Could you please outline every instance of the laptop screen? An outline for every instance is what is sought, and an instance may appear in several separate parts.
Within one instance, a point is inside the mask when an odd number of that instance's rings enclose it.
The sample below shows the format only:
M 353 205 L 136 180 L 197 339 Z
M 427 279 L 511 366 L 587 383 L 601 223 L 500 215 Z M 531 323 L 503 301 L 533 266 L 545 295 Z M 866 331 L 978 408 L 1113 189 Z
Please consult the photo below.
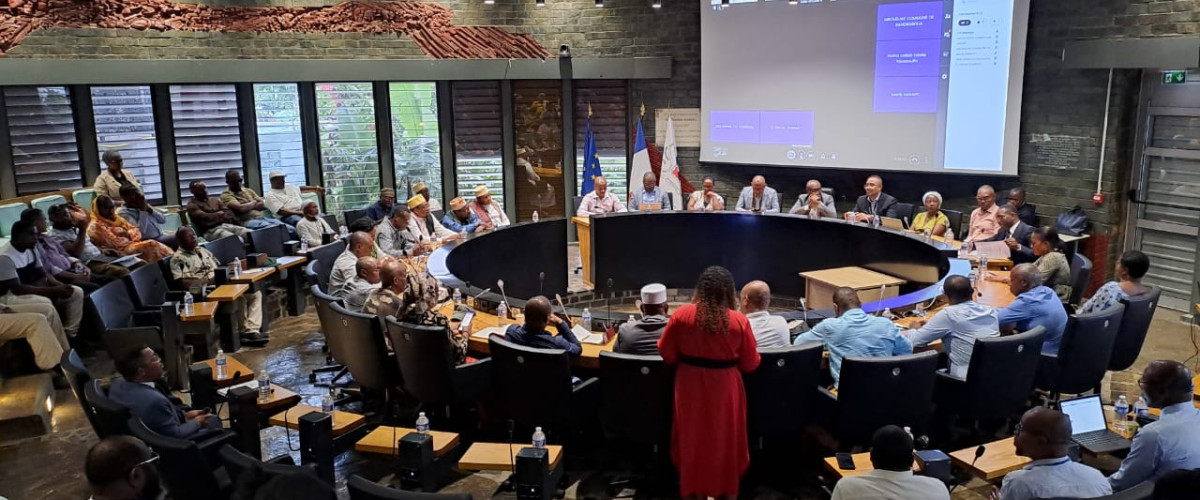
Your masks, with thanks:
M 1099 395 L 1095 395 L 1075 399 L 1060 401 L 1061 411 L 1069 417 L 1071 421 L 1073 434 L 1077 435 L 1084 433 L 1098 431 L 1106 429 L 1106 420 Z

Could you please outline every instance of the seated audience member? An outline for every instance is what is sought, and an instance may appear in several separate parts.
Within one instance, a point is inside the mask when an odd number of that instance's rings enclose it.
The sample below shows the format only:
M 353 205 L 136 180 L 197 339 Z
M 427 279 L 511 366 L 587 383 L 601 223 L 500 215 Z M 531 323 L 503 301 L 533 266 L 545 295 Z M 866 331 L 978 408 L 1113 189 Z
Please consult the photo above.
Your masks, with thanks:
M 759 350 L 783 347 L 790 345 L 790 333 L 786 319 L 780 316 L 773 315 L 768 311 L 771 295 L 769 286 L 764 281 L 752 281 L 742 288 L 740 296 L 740 310 L 749 321 Z
M 426 253 L 426 247 L 420 244 L 420 238 L 411 232 L 410 219 L 412 215 L 407 206 L 396 206 L 386 221 L 381 221 L 376 227 L 376 244 L 384 254 L 396 258 L 401 258 L 419 255 Z
M 832 196 L 823 192 L 821 183 L 816 179 L 807 181 L 805 192 L 799 196 L 789 213 L 809 216 L 813 218 L 832 217 L 837 217 L 835 202 Z
M 391 188 L 383 188 L 380 193 L 380 199 L 367 208 L 366 216 L 376 221 L 380 221 L 389 215 L 395 206 L 396 196 L 395 190 Z
M 912 470 L 913 460 L 913 440 L 905 430 L 895 425 L 887 425 L 874 432 L 870 454 L 873 469 L 863 474 L 846 477 L 838 481 L 832 493 L 831 500 L 908 500 L 912 499 L 933 500 L 949 500 L 950 496 L 944 483 L 931 477 L 915 475 Z
M 33 224 L 17 220 L 12 226 L 10 242 L 0 248 L 0 305 L 40 304 L 53 303 L 61 318 L 65 334 L 70 337 L 74 337 L 79 329 L 82 317 L 84 292 L 80 287 L 64 284 L 45 272 L 38 255 L 34 250 L 37 244 L 37 233 Z
M 797 337 L 792 344 L 799 345 L 809 342 L 822 342 L 829 354 L 829 367 L 836 387 L 840 379 L 840 371 L 842 360 L 846 357 L 885 357 L 910 354 L 914 351 L 907 337 L 900 334 L 896 325 L 886 318 L 869 315 L 862 311 L 860 300 L 854 288 L 840 287 L 833 294 L 834 310 L 837 317 L 824 320 L 811 330 Z
M 977 189 L 976 199 L 978 207 L 971 212 L 970 216 L 968 233 L 964 241 L 970 242 L 987 241 L 994 237 L 999 230 L 1000 225 L 997 219 L 998 207 L 996 203 L 996 193 L 990 185 L 984 185 Z
M 139 347 L 119 354 L 114 361 L 117 369 L 121 376 L 113 380 L 108 392 L 108 397 L 115 402 L 126 407 L 151 430 L 164 436 L 180 439 L 188 439 L 209 430 L 222 428 L 218 417 L 205 410 L 194 410 L 186 411 L 161 392 L 155 383 L 163 377 L 164 365 L 159 356 L 150 347 Z
M 88 450 L 85 460 L 85 477 L 91 493 L 91 500 L 153 500 L 165 496 L 157 467 L 159 457 L 144 442 L 132 436 L 114 435 L 102 439 Z
M 263 201 L 266 208 L 272 212 L 281 221 L 290 226 L 294 226 L 302 217 L 301 207 L 303 203 L 301 193 L 298 187 L 286 184 L 286 174 L 280 171 L 271 171 L 269 177 L 271 188 L 266 194 Z
M 114 278 L 120 278 L 129 274 L 129 270 L 124 267 L 97 260 L 101 255 L 118 255 L 115 250 L 103 251 L 94 244 L 88 234 L 88 227 L 90 220 L 90 215 L 77 205 L 60 204 L 51 207 L 48 214 L 51 222 L 51 229 L 46 233 L 51 239 L 58 242 L 67 253 L 81 262 L 93 273 Z
M 1145 367 L 1139 383 L 1150 407 L 1161 409 L 1161 415 L 1157 421 L 1143 426 L 1133 439 L 1131 450 L 1122 462 L 1119 470 L 1108 478 L 1113 490 L 1119 492 L 1137 485 L 1144 481 L 1155 481 L 1169 472 L 1177 470 L 1200 469 L 1200 410 L 1195 407 L 1192 400 L 1194 388 L 1191 374 L 1185 365 L 1176 361 L 1158 360 Z
M 413 235 L 418 237 L 418 244 L 433 243 L 439 240 L 458 240 L 458 234 L 444 227 L 433 215 L 429 204 L 422 195 L 415 195 L 406 202 L 412 214 L 409 218 L 409 232 Z
M 171 248 L 155 240 L 147 240 L 143 239 L 139 230 L 134 226 L 115 213 L 115 206 L 112 199 L 105 196 L 100 196 L 95 199 L 90 224 L 87 229 L 89 238 L 99 246 L 112 249 L 122 255 L 135 255 L 145 261 L 152 263 L 157 262 L 172 253 Z
M 310 246 L 317 246 L 323 243 L 324 235 L 336 235 L 336 232 L 323 218 L 319 217 L 319 208 L 315 202 L 311 201 L 306 201 L 302 206 L 302 210 L 304 217 L 296 223 L 295 228 L 298 238 L 306 238 Z
M 1067 314 L 1060 301 L 1052 289 L 1043 285 L 1041 272 L 1032 264 L 1025 263 L 1015 266 L 1010 274 L 1009 289 L 1016 298 L 1008 306 L 997 310 L 997 319 L 1003 331 L 1017 333 L 1026 332 L 1038 326 L 1043 326 L 1047 329 L 1041 352 L 1051 355 L 1057 355 L 1067 322 Z
M 372 291 L 380 288 L 380 264 L 377 259 L 368 256 L 357 259 L 355 269 L 356 273 L 350 280 L 345 283 L 341 297 L 347 309 L 356 312 L 361 312 L 367 298 Z
M 1072 443 L 1072 425 L 1069 417 L 1059 411 L 1035 407 L 1023 415 L 1014 435 L 1014 442 L 1017 456 L 1027 457 L 1034 460 L 1024 467 L 1005 476 L 1000 493 L 1000 500 L 1030 500 L 1054 498 L 1091 498 L 1112 494 L 1112 489 L 1101 472 L 1084 464 L 1072 461 L 1068 455 L 1068 448 Z
M 687 204 L 686 209 L 690 211 L 700 211 L 704 212 L 713 211 L 722 211 L 725 207 L 724 200 L 720 195 L 715 192 L 715 179 L 711 176 L 704 176 L 702 184 L 702 189 L 694 191 L 689 197 Z
M 339 298 L 344 298 L 345 289 L 348 282 L 357 275 L 357 262 L 361 257 L 371 257 L 374 246 L 373 241 L 369 233 L 356 231 L 349 236 L 346 248 L 343 253 L 339 255 L 332 265 L 329 281 L 329 294 Z
M 377 236 L 377 228 L 380 223 L 364 216 L 350 223 L 348 229 L 349 233 L 358 232 L 366 233 L 371 237 L 372 243 L 371 257 L 382 258 L 387 255 L 379 248 L 376 242 Z
M 237 235 L 245 245 L 250 242 L 250 229 L 235 224 L 236 220 L 232 211 L 227 208 L 219 199 L 208 195 L 206 186 L 204 182 L 198 180 L 192 182 L 189 186 L 194 197 L 185 205 L 189 220 L 199 234 L 209 241 L 214 241 L 232 235 Z
M 767 213 L 780 213 L 780 208 L 779 199 L 776 190 L 768 186 L 763 175 L 756 175 L 752 180 L 751 185 L 743 188 L 741 192 L 737 203 L 735 209 L 740 212 Z
M 642 319 L 622 324 L 619 328 L 614 351 L 621 354 L 642 355 L 658 355 L 657 345 L 669 319 L 669 307 L 666 288 L 663 284 L 653 283 L 642 287 L 640 292 Z
M 456 197 L 450 201 L 451 212 L 444 214 L 442 221 L 443 226 L 452 231 L 458 233 L 465 232 L 469 234 L 475 233 L 480 226 L 480 222 L 478 218 L 469 208 L 465 200 L 461 197 Z
M 442 211 L 442 206 L 440 201 L 432 197 L 431 198 L 429 187 L 423 182 L 418 181 L 412 185 L 412 192 L 416 195 L 420 195 L 429 205 L 431 211 Z
M 39 209 L 32 208 L 22 211 L 21 220 L 34 225 L 37 231 L 37 241 L 34 251 L 44 272 L 63 283 L 80 287 L 87 294 L 112 281 L 111 277 L 91 273 L 89 269 L 78 260 L 68 254 L 58 241 L 47 236 L 48 225 L 47 216 Z
M 1130 250 L 1122 254 L 1115 268 L 1116 281 L 1110 281 L 1106 283 L 1082 306 L 1078 312 L 1080 314 L 1103 311 L 1115 305 L 1128 298 L 1141 296 L 1149 292 L 1149 288 L 1141 283 L 1141 279 L 1148 271 L 1150 264 L 1148 257 L 1142 252 L 1135 250 Z
M 137 227 L 141 232 L 144 239 L 156 240 L 174 249 L 177 245 L 172 235 L 164 234 L 160 226 L 166 222 L 165 215 L 151 207 L 140 189 L 132 185 L 125 185 L 120 188 L 120 195 L 124 203 L 122 207 L 118 210 L 118 214 Z
M 52 329 L 46 317 L 41 314 L 30 312 L 19 312 L 8 306 L 0 306 L 0 345 L 15 340 L 24 339 L 32 350 L 35 364 L 39 369 L 49 371 L 57 368 L 64 352 L 70 348 L 68 341 L 65 336 L 59 335 Z
M 280 220 L 265 218 L 261 212 L 267 209 L 264 199 L 252 189 L 243 185 L 242 173 L 238 170 L 231 170 L 226 172 L 225 178 L 227 183 L 227 188 L 222 194 L 220 199 L 233 213 L 238 224 L 252 230 L 262 229 L 283 224 Z M 289 226 L 289 232 L 293 231 Z
M 911 324 L 912 329 L 904 332 L 914 346 L 925 346 L 936 340 L 943 340 L 944 352 L 949 353 L 949 373 L 956 378 L 966 379 L 975 341 L 979 339 L 999 336 L 999 327 L 996 309 L 973 301 L 974 291 L 969 280 L 960 274 L 946 277 L 944 289 L 949 305 L 935 314 L 929 321 L 919 320 Z
M 475 199 L 471 202 L 470 207 L 479 219 L 485 230 L 490 230 L 503 227 L 510 225 L 510 222 L 503 208 L 498 203 L 494 201 L 486 185 L 480 185 L 475 187 L 474 191 Z
M 582 351 L 581 344 L 572 331 L 570 325 L 564 320 L 552 313 L 549 300 L 543 296 L 536 296 L 528 300 L 524 311 L 525 321 L 523 325 L 510 325 L 505 334 L 506 339 L 521 345 L 536 348 L 565 350 L 573 358 L 578 357 Z M 547 324 L 553 324 L 557 331 L 557 337 L 546 330 Z
M 214 284 L 215 272 L 221 265 L 209 250 L 199 245 L 194 231 L 189 227 L 182 227 L 176 233 L 176 238 L 180 245 L 179 249 L 170 261 L 170 268 L 173 278 L 179 281 L 187 289 L 198 292 L 201 287 Z M 244 294 L 234 302 L 241 313 L 241 343 L 264 345 L 270 337 L 262 330 L 262 291 L 256 291 Z
M 122 199 L 119 191 L 122 186 L 132 186 L 140 189 L 140 184 L 138 180 L 130 171 L 123 169 L 123 159 L 119 152 L 112 150 L 106 150 L 102 156 L 102 160 L 106 167 L 96 178 L 93 188 L 96 197 L 107 196 L 120 204 Z
M 996 235 L 985 241 L 1004 241 L 1010 250 L 1011 259 L 1016 263 L 1033 262 L 1036 258 L 1032 246 L 1032 237 L 1035 228 L 1022 223 L 1015 209 L 1010 205 L 1003 205 L 998 208 L 997 218 L 1000 228 Z
M 1010 190 L 1008 196 L 1009 203 L 1016 209 L 1020 219 L 1025 224 L 1032 227 L 1038 227 L 1038 218 L 1036 214 L 1036 207 L 1025 202 L 1026 194 L 1024 187 L 1015 187 Z
M 1070 265 L 1062 249 L 1062 244 L 1055 229 L 1047 226 L 1034 230 L 1031 235 L 1030 248 L 1035 259 L 1032 264 L 1040 271 L 1043 284 L 1052 289 L 1061 302 L 1065 302 L 1069 299 L 1072 289 Z M 995 273 L 988 273 L 987 279 L 994 281 L 1009 282 L 1010 278 L 996 275 Z
M 577 211 L 576 215 L 580 217 L 587 217 L 591 215 L 601 215 L 609 213 L 620 213 L 628 211 L 626 207 L 615 194 L 608 192 L 607 187 L 607 178 L 600 176 L 594 180 L 594 190 L 584 196 Z
M 404 305 L 403 295 L 407 286 L 407 268 L 402 262 L 392 259 L 381 262 L 379 271 L 380 279 L 379 288 L 373 289 L 368 295 L 362 309 L 363 313 L 381 317 L 394 316 L 399 320 L 403 319 Z
M 440 287 L 436 279 L 426 271 L 415 270 L 408 273 L 404 278 L 406 282 L 404 292 L 401 296 L 402 302 L 398 318 L 402 322 L 419 325 L 449 327 L 449 319 L 438 310 Z M 467 359 L 468 337 L 452 328 L 447 328 L 446 331 L 456 364 L 463 364 Z
M 849 213 L 854 222 L 874 223 L 879 217 L 899 218 L 897 198 L 882 192 L 883 184 L 882 178 L 877 175 L 870 175 L 864 185 L 865 194 L 859 197 L 856 201 L 854 211 Z
M 924 233 L 927 231 L 933 236 L 945 236 L 950 224 L 948 217 L 940 210 L 943 200 L 941 194 L 935 191 L 929 191 L 924 194 L 922 198 L 924 210 L 914 216 L 910 226 L 910 230 L 920 233 Z
M 630 211 L 638 211 L 642 205 L 657 204 L 661 206 L 660 210 L 673 210 L 671 199 L 664 190 L 659 189 L 657 178 L 653 172 L 647 172 L 643 175 L 642 186 L 634 189 L 630 194 L 628 207 Z

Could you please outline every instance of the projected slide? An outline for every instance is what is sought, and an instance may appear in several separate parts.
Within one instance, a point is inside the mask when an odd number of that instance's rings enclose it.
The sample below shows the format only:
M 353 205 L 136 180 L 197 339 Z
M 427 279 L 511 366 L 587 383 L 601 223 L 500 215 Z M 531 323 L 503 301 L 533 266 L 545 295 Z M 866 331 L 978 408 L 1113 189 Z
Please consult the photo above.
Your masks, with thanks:
M 798 6 L 775 0 L 739 0 L 723 6 L 718 0 L 702 0 L 702 161 L 730 163 L 1015 175 L 1028 0 L 952 0 L 924 1 L 850 0 L 802 0 Z

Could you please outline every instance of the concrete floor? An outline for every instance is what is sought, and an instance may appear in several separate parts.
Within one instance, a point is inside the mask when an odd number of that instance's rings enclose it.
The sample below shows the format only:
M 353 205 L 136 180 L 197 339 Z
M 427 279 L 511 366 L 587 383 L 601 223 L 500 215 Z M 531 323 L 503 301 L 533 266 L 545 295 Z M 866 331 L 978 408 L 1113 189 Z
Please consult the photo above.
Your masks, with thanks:
M 0 496 L 12 499 L 78 500 L 89 496 L 82 471 L 85 452 L 97 439 L 70 390 L 57 391 L 53 430 L 51 435 L 12 442 L 13 436 L 0 436 L 7 443 L 0 446 Z M 238 359 L 256 371 L 267 370 L 273 381 L 300 393 L 307 404 L 319 406 L 324 390 L 311 385 L 308 380 L 309 369 L 323 364 L 324 356 L 320 349 L 321 338 L 315 313 L 311 307 L 306 315 L 273 321 L 270 343 L 265 348 L 245 349 L 235 354 Z M 1115 391 L 1130 391 L 1131 399 L 1136 398 L 1136 380 L 1145 364 L 1154 359 L 1191 359 L 1190 366 L 1196 368 L 1195 350 L 1188 325 L 1180 321 L 1178 311 L 1161 310 L 1156 316 L 1145 346 L 1137 363 L 1130 371 L 1114 374 L 1105 386 L 1105 400 L 1109 400 Z M 823 471 L 811 460 L 793 460 L 797 463 L 785 463 L 781 474 L 767 473 L 769 484 L 784 483 L 780 489 L 754 485 L 742 495 L 746 498 L 825 498 L 811 479 Z M 337 467 L 340 498 L 347 498 L 343 482 L 349 474 L 357 473 L 373 480 L 390 481 L 389 461 L 348 451 L 340 457 Z M 442 491 L 473 493 L 477 499 L 491 497 L 504 477 L 502 473 L 462 473 Z M 290 453 L 298 460 L 298 441 L 294 432 L 289 437 L 280 427 L 263 430 L 264 457 Z M 579 490 L 593 491 L 604 478 L 588 470 L 567 470 L 573 479 L 567 498 L 598 498 Z M 990 486 L 978 479 L 955 491 L 953 498 L 963 500 L 985 498 Z M 102 377 L 115 375 L 111 361 L 101 352 L 85 360 L 93 374 Z M 1113 469 L 1118 463 L 1110 459 L 1094 465 Z

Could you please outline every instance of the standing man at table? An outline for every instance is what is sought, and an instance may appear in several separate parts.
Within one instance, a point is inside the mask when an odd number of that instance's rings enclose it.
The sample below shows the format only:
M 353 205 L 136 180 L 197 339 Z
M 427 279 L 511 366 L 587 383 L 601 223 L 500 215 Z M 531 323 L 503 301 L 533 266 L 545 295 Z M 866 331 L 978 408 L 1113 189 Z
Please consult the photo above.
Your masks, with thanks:
M 395 190 L 391 188 L 382 188 L 379 200 L 367 208 L 366 216 L 376 221 L 382 220 L 390 214 L 395 205 L 396 197 Z
M 658 283 L 652 283 L 642 287 L 640 291 L 642 319 L 622 324 L 619 329 L 614 351 L 621 354 L 640 355 L 658 355 L 658 342 L 661 337 L 669 319 L 669 305 L 667 299 L 666 287 Z
M 842 361 L 845 357 L 885 357 L 912 354 L 913 348 L 907 337 L 900 334 L 895 324 L 885 318 L 868 315 L 861 308 L 861 303 L 856 291 L 848 287 L 839 287 L 833 294 L 834 310 L 837 317 L 824 320 L 811 330 L 799 336 L 793 342 L 793 346 L 811 342 L 821 342 L 829 353 L 829 365 L 835 388 L 840 380 L 840 369 Z
M 1027 225 L 1033 227 L 1038 227 L 1038 218 L 1036 214 L 1036 206 L 1026 203 L 1026 193 L 1024 187 L 1015 187 L 1010 190 L 1008 194 L 1008 200 L 1011 205 L 1016 208 L 1018 214 L 1022 222 Z
M 264 204 L 279 220 L 293 228 L 303 215 L 301 209 L 303 201 L 299 187 L 286 184 L 286 174 L 281 171 L 271 171 L 269 177 L 271 188 L 264 197 Z
M 971 211 L 968 236 L 963 240 L 967 242 L 987 241 L 995 236 L 1000 231 L 1000 225 L 997 219 L 999 208 L 996 204 L 996 193 L 991 185 L 983 185 L 977 191 L 976 200 L 979 207 Z
M 197 291 L 202 287 L 214 284 L 215 269 L 221 266 L 213 254 L 206 248 L 199 246 L 194 230 L 185 226 L 176 231 L 175 237 L 180 246 L 170 261 L 170 268 L 173 278 L 179 281 L 186 290 Z M 240 312 L 241 330 L 241 342 L 248 345 L 261 346 L 268 342 L 269 336 L 266 332 L 262 332 L 262 291 L 244 294 L 233 302 Z
M 898 499 L 949 500 L 950 496 L 945 485 L 935 478 L 915 475 L 912 470 L 913 458 L 913 440 L 905 430 L 895 425 L 888 425 L 877 430 L 873 435 L 870 455 L 872 470 L 862 474 L 843 478 L 838 481 L 832 493 L 831 500 L 848 500 L 869 499 L 873 500 Z
M 707 212 L 724 210 L 725 206 L 723 197 L 715 192 L 715 179 L 711 176 L 704 176 L 702 183 L 702 190 L 696 190 L 690 196 L 686 205 L 687 211 L 698 211 Z
M 813 218 L 832 217 L 836 217 L 837 213 L 834 200 L 832 196 L 823 192 L 821 183 L 816 179 L 807 181 L 805 193 L 800 195 L 796 203 L 794 204 L 789 213 L 809 216 Z
M 1000 500 L 1031 500 L 1053 498 L 1093 498 L 1111 494 L 1112 490 L 1102 473 L 1096 469 L 1071 460 L 1068 455 L 1068 448 L 1072 443 L 1072 427 L 1070 418 L 1060 412 L 1040 407 L 1034 407 L 1023 415 L 1014 435 L 1015 454 L 1034 460 L 1020 470 L 1014 471 L 1005 476 L 999 496 Z
M 888 194 L 882 192 L 883 186 L 882 178 L 878 175 L 870 175 L 864 185 L 865 194 L 857 199 L 854 211 L 850 213 L 854 222 L 873 223 L 881 217 L 899 218 L 897 207 L 898 203 L 897 199 Z
M 639 211 L 640 207 L 652 204 L 659 204 L 662 210 L 672 210 L 672 202 L 669 196 L 662 190 L 658 188 L 656 175 L 652 172 L 647 172 L 643 175 L 642 186 L 633 190 L 630 194 L 629 210 L 634 211 Z
M 974 291 L 968 278 L 960 275 L 946 277 L 944 289 L 949 305 L 941 311 L 935 313 L 928 322 L 921 320 L 913 322 L 910 330 L 904 332 L 914 346 L 925 346 L 936 340 L 943 340 L 945 349 L 949 354 L 949 374 L 960 379 L 966 379 L 975 341 L 979 339 L 999 336 L 999 326 L 996 309 L 973 301 Z
M 735 208 L 738 212 L 767 213 L 780 213 L 780 207 L 777 190 L 767 186 L 765 179 L 762 175 L 756 175 L 752 180 L 751 185 L 743 188 L 740 194 L 739 199 Z
M 582 217 L 587 217 L 590 215 L 601 215 L 609 213 L 617 213 L 626 212 L 627 209 L 617 196 L 607 191 L 607 179 L 602 176 L 598 176 L 594 181 L 594 191 L 585 195 L 577 211 L 577 216 Z
M 1035 228 L 1024 223 L 1015 209 L 1010 205 L 1003 205 L 998 208 L 997 218 L 1000 228 L 996 235 L 985 241 L 1004 241 L 1010 250 L 1010 257 L 1014 263 L 1034 262 L 1036 258 L 1031 247 L 1031 238 Z
M 1041 272 L 1033 264 L 1025 263 L 1014 267 L 1010 274 L 1009 289 L 1016 298 L 1013 302 L 997 311 L 998 321 L 1003 331 L 1017 333 L 1026 332 L 1038 326 L 1045 326 L 1046 334 L 1041 353 L 1057 356 L 1067 321 L 1067 314 L 1054 290 L 1044 285 Z
M 549 300 L 543 296 L 536 296 L 528 300 L 524 311 L 525 320 L 523 325 L 510 325 L 505 333 L 505 338 L 517 344 L 539 349 L 561 349 L 566 351 L 571 358 L 578 358 L 582 352 L 582 346 L 566 321 L 553 314 Z M 546 330 L 547 324 L 553 324 L 557 332 L 557 337 Z
M 1185 365 L 1176 361 L 1158 360 L 1146 367 L 1139 382 L 1150 407 L 1162 409 L 1158 420 L 1143 427 L 1133 439 L 1131 450 L 1122 462 L 1118 471 L 1108 478 L 1113 490 L 1117 492 L 1133 487 L 1143 481 L 1156 481 L 1169 472 L 1176 470 L 1200 469 L 1200 410 L 1195 407 L 1192 401 L 1194 388 L 1191 374 Z

